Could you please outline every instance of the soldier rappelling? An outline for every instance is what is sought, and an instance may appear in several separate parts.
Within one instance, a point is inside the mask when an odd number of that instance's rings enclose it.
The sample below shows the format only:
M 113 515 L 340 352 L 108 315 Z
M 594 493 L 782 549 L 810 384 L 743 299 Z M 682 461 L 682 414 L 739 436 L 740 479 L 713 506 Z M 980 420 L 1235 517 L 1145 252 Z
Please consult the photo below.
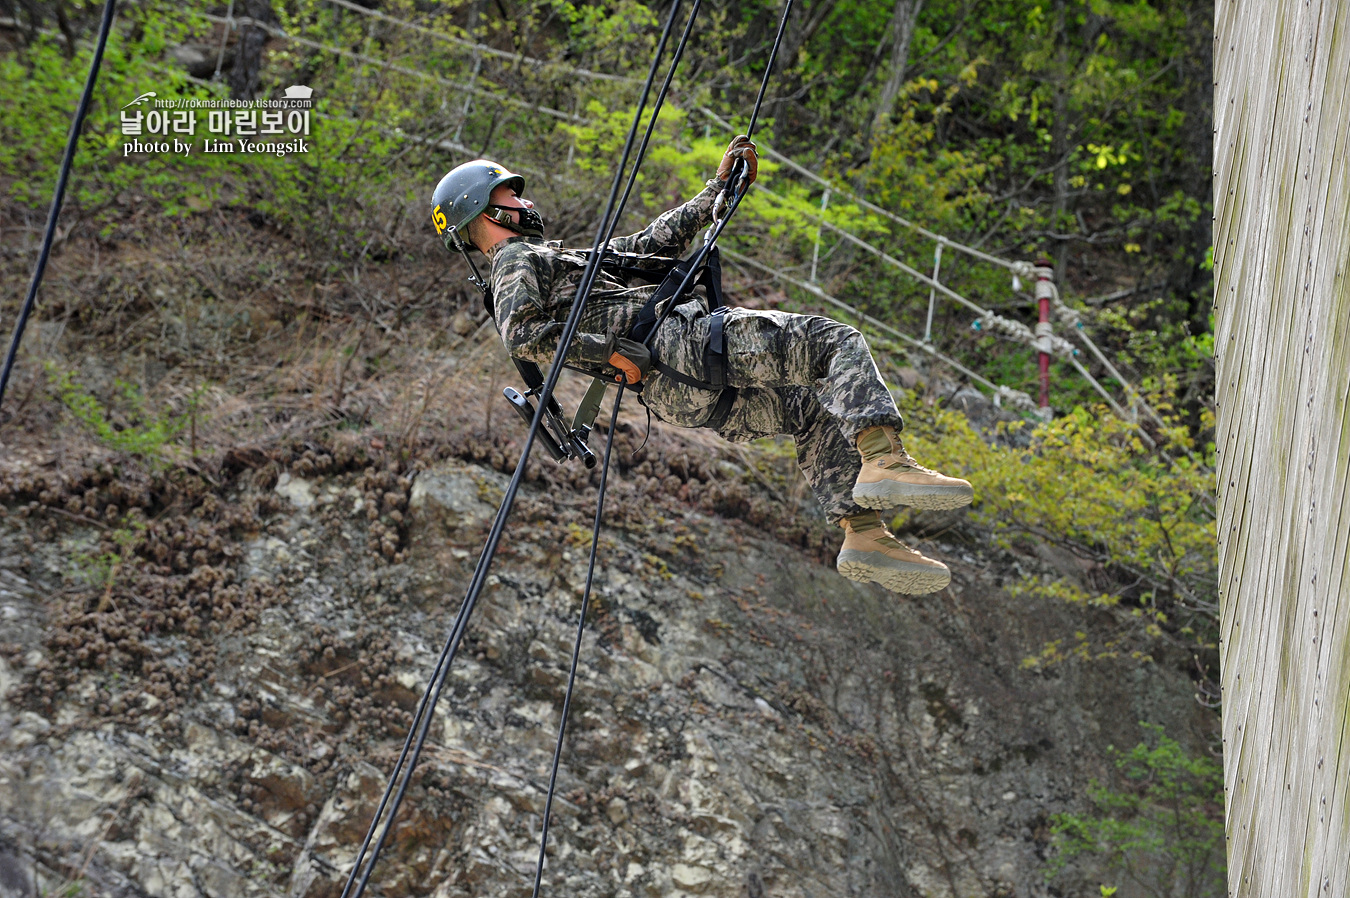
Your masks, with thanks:
M 665 300 L 677 303 L 653 334 L 652 298 L 664 301 L 659 288 L 639 282 L 645 266 L 656 280 L 669 270 L 700 230 L 710 225 L 738 158 L 743 161 L 743 188 L 757 177 L 756 146 L 743 135 L 731 141 L 714 178 L 693 199 L 661 215 L 639 233 L 611 239 L 604 263 L 565 359 L 568 365 L 640 391 L 641 401 L 660 420 L 681 426 L 710 428 L 733 443 L 786 434 L 796 441 L 798 463 L 828 518 L 846 531 L 836 568 L 847 579 L 875 582 L 896 593 L 921 594 L 941 590 L 951 579 L 947 566 L 901 543 L 887 528 L 879 510 L 905 505 L 923 509 L 952 509 L 972 502 L 971 484 L 921 466 L 902 448 L 902 419 L 861 334 L 851 326 L 820 316 L 724 307 L 705 278 L 696 290 Z M 546 363 L 552 360 L 588 256 L 544 239 L 544 220 L 525 194 L 524 178 L 489 160 L 460 164 L 443 177 L 432 195 L 432 218 L 447 248 L 461 253 L 475 247 L 491 261 L 484 294 L 507 351 L 520 362 Z

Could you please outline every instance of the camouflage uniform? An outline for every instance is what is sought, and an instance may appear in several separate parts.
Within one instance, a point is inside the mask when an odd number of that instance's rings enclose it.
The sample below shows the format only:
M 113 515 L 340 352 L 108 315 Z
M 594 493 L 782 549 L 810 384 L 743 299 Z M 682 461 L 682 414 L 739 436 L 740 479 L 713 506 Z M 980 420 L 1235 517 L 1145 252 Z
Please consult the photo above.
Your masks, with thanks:
M 732 308 L 725 313 L 727 383 L 739 391 L 726 422 L 716 431 L 729 440 L 742 442 L 783 433 L 795 437 L 799 465 L 831 521 L 866 511 L 852 500 L 852 488 L 862 464 L 853 440 L 862 429 L 876 425 L 903 426 L 897 408 L 878 372 L 863 337 L 853 328 L 824 317 Z M 490 255 L 496 323 L 509 352 L 515 357 L 549 365 L 587 260 L 585 254 L 531 237 L 514 237 L 495 245 Z M 654 286 L 630 287 L 604 268 L 599 272 L 567 360 L 569 364 L 610 374 L 606 350 L 611 334 L 627 335 Z M 683 253 L 696 234 L 711 222 L 713 201 L 723 184 L 710 180 L 706 189 L 685 204 L 661 215 L 642 232 L 610 241 L 610 248 L 622 252 L 675 256 Z M 701 289 L 674 310 L 652 344 L 654 358 L 695 379 L 704 379 L 703 350 L 708 338 L 710 317 Z M 720 393 L 675 382 L 654 370 L 644 379 L 641 400 L 659 419 L 682 426 L 706 426 Z

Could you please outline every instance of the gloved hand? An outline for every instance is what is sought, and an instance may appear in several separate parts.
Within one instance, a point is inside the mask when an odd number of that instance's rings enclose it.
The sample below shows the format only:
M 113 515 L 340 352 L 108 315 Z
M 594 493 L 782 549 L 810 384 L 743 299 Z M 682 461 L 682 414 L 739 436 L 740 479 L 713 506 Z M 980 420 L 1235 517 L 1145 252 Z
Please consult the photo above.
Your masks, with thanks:
M 730 177 L 736 159 L 744 159 L 746 164 L 743 176 L 745 189 L 749 187 L 755 180 L 757 175 L 757 156 L 755 144 L 745 135 L 737 135 L 730 143 L 718 167 L 716 176 L 718 180 L 725 181 Z
M 652 355 L 644 344 L 622 337 L 612 336 L 606 347 L 607 363 L 621 372 L 614 380 L 631 385 L 638 384 L 652 368 Z

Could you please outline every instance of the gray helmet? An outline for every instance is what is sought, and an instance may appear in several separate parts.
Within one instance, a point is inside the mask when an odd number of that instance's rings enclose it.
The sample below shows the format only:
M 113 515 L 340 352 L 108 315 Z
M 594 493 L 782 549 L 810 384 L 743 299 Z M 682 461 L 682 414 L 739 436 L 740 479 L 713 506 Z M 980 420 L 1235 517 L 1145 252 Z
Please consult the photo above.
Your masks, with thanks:
M 468 246 L 467 227 L 475 217 L 486 212 L 498 223 L 518 233 L 542 237 L 543 219 L 533 210 L 511 209 L 520 213 L 521 221 L 517 225 L 507 208 L 490 204 L 490 195 L 495 188 L 505 183 L 519 194 L 524 191 L 524 179 L 496 163 L 484 158 L 459 165 L 446 174 L 436 186 L 431 199 L 433 224 L 448 250 L 458 251 Z

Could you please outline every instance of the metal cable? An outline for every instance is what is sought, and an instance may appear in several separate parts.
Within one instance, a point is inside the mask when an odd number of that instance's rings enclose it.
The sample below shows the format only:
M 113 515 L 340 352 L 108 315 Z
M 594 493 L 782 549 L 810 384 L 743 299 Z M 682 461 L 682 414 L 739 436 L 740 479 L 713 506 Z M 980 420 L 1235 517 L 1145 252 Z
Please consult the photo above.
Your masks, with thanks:
M 625 144 L 596 237 L 595 246 L 584 272 L 546 379 L 537 396 L 538 406 L 528 431 L 520 459 L 506 490 L 451 632 L 443 647 L 435 670 L 397 764 L 380 803 L 380 810 L 388 809 L 384 826 L 380 828 L 380 813 L 374 818 L 343 889 L 342 898 L 360 898 L 366 888 L 383 847 L 390 833 L 426 740 L 436 705 L 470 617 L 484 586 L 507 520 L 523 478 L 524 471 L 563 366 L 564 359 L 576 332 L 599 266 L 600 248 L 613 228 L 613 219 L 623 172 L 629 160 L 637 130 L 663 53 L 682 0 L 674 0 L 646 79 Z M 367 859 L 366 850 L 376 829 L 380 830 Z M 388 797 L 398 782 L 392 801 Z
M 1019 407 L 1030 409 L 1036 408 L 1036 403 L 1025 393 L 1002 385 L 996 384 L 938 351 L 931 345 L 902 332 L 890 325 L 825 292 L 819 286 L 793 277 L 739 253 L 725 248 L 722 253 L 736 262 L 756 268 L 781 281 L 799 287 L 827 303 L 843 310 L 858 319 L 928 354 L 937 360 L 993 391 L 1000 400 L 1006 399 Z
M 994 313 L 943 284 L 939 281 L 895 258 L 879 248 L 836 225 L 812 209 L 799 209 L 802 213 L 817 220 L 819 225 L 835 233 L 911 277 L 917 280 L 981 316 L 988 316 Z M 768 188 L 755 184 L 758 191 L 780 205 L 788 206 L 790 201 Z
M 46 226 L 42 246 L 26 297 L 20 311 L 0 376 L 0 405 L 2 405 L 6 388 L 28 319 L 34 306 L 38 289 L 43 277 L 53 244 L 56 227 L 81 129 L 89 106 L 114 16 L 116 0 L 106 0 L 100 24 L 100 29 L 83 92 L 70 129 Z
M 593 582 L 610 462 L 624 386 L 620 382 L 613 407 L 600 476 L 587 572 L 578 617 L 577 630 L 564 697 L 542 819 L 539 853 L 532 894 L 532 898 L 538 898 L 546 859 L 546 850 L 551 811 L 562 749 L 579 660 L 579 656 L 585 629 L 585 622 Z
M 830 222 L 813 210 L 802 210 L 806 215 L 816 218 L 820 225 L 927 285 L 996 324 L 1009 322 L 990 310 L 985 309 L 932 278 L 898 260 L 871 244 Z M 1121 383 L 1127 393 L 1161 428 L 1166 425 L 1133 385 L 1119 372 L 1085 331 L 1079 314 L 1063 305 L 1056 286 L 1054 297 L 1062 318 L 1068 312 L 1074 331 L 1107 371 Z M 904 219 L 852 194 L 848 194 L 853 201 L 947 246 L 987 262 L 1001 266 L 1020 276 L 1026 276 L 1030 263 L 1005 260 L 963 245 Z M 1075 358 L 1077 354 L 1067 340 L 1056 336 L 1052 338 L 1055 354 L 1071 361 L 1123 420 L 1130 421 L 1130 417 Z M 765 146 L 765 154 L 823 186 L 827 191 L 840 189 L 789 158 Z M 782 205 L 788 201 L 767 188 L 756 184 L 759 191 Z M 1020 333 L 1024 326 L 1017 325 L 1009 335 L 1024 342 L 1030 342 L 1026 335 Z M 1155 447 L 1154 441 L 1142 428 L 1138 428 L 1145 443 L 1151 448 Z M 701 108 L 702 112 L 716 123 L 728 124 L 707 109 Z M 1183 450 L 1194 460 L 1203 465 L 1193 451 L 1183 446 Z
M 933 240 L 945 240 L 948 247 L 989 263 L 1003 267 L 1022 277 L 1028 277 L 1033 266 L 1029 262 L 1004 259 L 960 243 L 923 227 L 858 196 L 846 188 L 833 183 L 806 168 L 799 163 L 765 145 L 763 149 L 766 155 L 821 186 L 839 193 L 863 207 Z M 706 107 L 699 107 L 699 111 L 712 121 L 726 128 L 733 126 Z

